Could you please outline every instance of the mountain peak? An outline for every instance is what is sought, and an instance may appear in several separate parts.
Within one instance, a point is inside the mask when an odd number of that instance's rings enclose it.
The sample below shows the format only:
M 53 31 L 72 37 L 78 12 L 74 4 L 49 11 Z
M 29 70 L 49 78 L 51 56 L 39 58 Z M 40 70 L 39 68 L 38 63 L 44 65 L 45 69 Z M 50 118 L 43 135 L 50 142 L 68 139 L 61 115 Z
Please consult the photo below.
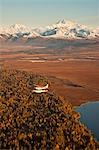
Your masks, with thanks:
M 65 19 L 61 19 L 56 23 L 59 24 L 66 24 L 66 20 Z
M 76 22 L 71 20 L 60 19 L 57 23 L 58 24 L 67 24 L 65 25 L 69 24 L 73 24 L 71 25 L 76 24 Z
M 13 24 L 9 27 L 11 28 L 18 29 L 26 29 L 27 27 L 25 25 L 21 24 Z
M 6 33 L 9 34 L 24 33 L 26 33 L 30 32 L 31 29 L 25 26 L 26 25 L 18 24 L 13 24 L 10 26 L 6 26 L 8 27 L 1 28 L 1 32 L 5 33 L 6 35 Z

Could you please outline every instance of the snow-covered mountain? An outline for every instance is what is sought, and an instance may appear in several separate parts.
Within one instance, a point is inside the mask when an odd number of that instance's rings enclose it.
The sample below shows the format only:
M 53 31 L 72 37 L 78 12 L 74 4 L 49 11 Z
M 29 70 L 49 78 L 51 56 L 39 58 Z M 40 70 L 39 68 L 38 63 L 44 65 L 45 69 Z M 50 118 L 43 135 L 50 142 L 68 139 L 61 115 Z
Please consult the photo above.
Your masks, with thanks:
M 19 24 L 15 24 L 10 26 L 4 27 L 0 27 L 0 36 L 3 36 L 4 38 L 4 35 L 8 36 L 10 40 L 12 39 L 16 39 L 24 37 L 25 39 L 25 37 L 28 38 L 35 37 L 39 36 L 39 34 L 35 32 L 35 31 L 30 28 L 29 28 L 24 25 Z
M 0 32 L 3 32 L 5 34 L 11 34 L 24 33 L 28 33 L 32 30 L 23 25 L 19 24 L 14 24 L 14 25 L 3 27 L 0 28 Z
M 90 28 L 84 25 L 79 24 L 73 21 L 71 21 L 59 20 L 58 22 L 49 26 L 37 28 L 35 29 L 29 28 L 23 25 L 17 24 L 5 27 L 0 27 L 0 39 L 7 37 L 6 38 L 6 39 L 9 38 L 7 39 L 14 41 L 12 40 L 16 40 L 20 38 L 26 38 L 43 37 L 50 37 L 48 38 L 52 37 L 55 38 L 78 39 L 85 38 L 89 39 L 94 38 L 98 38 L 99 36 L 99 28 L 95 29 Z
M 60 21 L 57 22 L 57 23 L 50 26 L 47 26 L 43 28 L 36 29 L 34 30 L 42 36 L 58 37 L 71 38 L 94 38 L 98 36 L 99 36 L 99 33 L 97 29 L 95 30 L 96 29 L 92 29 L 84 25 L 79 24 L 75 22 L 71 21 L 60 20 Z

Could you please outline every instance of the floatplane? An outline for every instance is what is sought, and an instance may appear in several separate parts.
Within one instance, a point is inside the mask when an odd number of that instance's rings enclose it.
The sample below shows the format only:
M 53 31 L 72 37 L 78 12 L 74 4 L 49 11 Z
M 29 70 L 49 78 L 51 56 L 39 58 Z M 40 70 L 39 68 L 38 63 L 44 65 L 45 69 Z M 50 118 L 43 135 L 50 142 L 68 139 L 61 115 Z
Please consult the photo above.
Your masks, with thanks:
M 48 84 L 45 86 L 35 85 L 34 90 L 31 92 L 38 93 L 44 93 L 48 92 Z

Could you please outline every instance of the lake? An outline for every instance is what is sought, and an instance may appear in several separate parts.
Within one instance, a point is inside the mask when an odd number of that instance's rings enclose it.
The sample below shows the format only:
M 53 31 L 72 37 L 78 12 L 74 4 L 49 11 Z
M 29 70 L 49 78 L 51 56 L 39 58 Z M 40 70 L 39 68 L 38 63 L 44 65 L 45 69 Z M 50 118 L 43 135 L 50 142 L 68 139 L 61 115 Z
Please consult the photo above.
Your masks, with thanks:
M 87 128 L 91 130 L 94 135 L 94 136 L 99 142 L 99 101 L 97 102 L 90 102 L 83 104 L 80 106 L 76 108 L 76 111 L 80 113 L 81 115 L 80 121 L 87 126 Z

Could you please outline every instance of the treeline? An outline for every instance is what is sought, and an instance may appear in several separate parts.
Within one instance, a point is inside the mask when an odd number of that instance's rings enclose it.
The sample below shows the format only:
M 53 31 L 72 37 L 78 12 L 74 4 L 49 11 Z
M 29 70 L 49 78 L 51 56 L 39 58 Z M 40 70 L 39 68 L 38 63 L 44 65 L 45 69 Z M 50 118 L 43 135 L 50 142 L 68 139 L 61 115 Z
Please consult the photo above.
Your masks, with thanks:
M 46 78 L 22 71 L 14 70 L 0 70 L 0 150 L 6 149 L 19 150 L 75 150 L 98 150 L 99 146 L 97 140 L 96 142 L 91 133 L 85 126 L 81 124 L 79 120 L 80 116 L 78 113 L 73 110 L 72 105 L 67 102 L 63 104 L 63 100 L 55 95 L 49 92 L 40 94 L 32 93 L 33 88 L 35 83 L 45 84 L 48 82 Z

